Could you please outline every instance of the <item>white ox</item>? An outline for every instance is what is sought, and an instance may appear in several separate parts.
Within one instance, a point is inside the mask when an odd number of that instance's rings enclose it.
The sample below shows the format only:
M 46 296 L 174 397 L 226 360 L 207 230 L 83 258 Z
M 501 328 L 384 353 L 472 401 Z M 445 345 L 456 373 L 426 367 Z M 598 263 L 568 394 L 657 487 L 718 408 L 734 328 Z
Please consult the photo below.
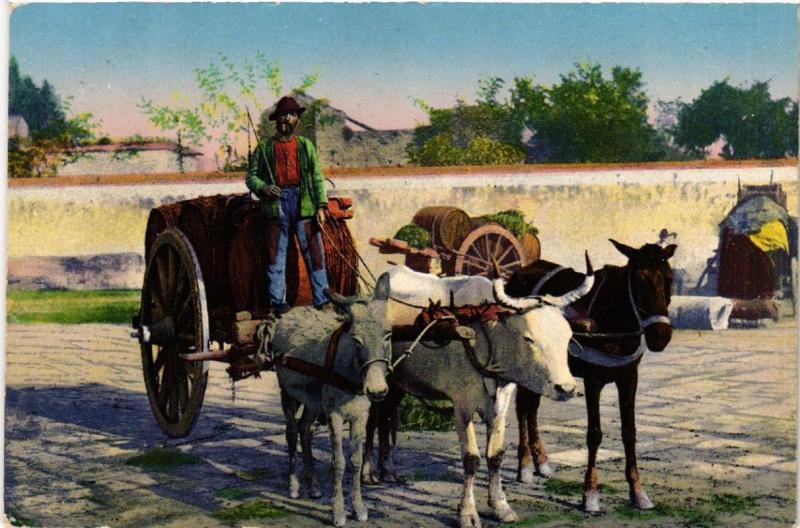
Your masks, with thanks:
M 504 283 L 498 279 L 493 282 L 483 277 L 438 278 L 399 267 L 391 271 L 391 299 L 402 301 L 390 303 L 408 309 L 416 316 L 420 310 L 405 305 L 427 306 L 431 300 L 449 305 L 477 305 L 487 302 L 495 302 L 515 310 L 516 314 L 485 324 L 473 322 L 475 358 L 469 359 L 461 343 L 453 342 L 443 348 L 417 347 L 413 353 L 397 365 L 393 382 L 402 389 L 421 398 L 450 399 L 454 405 L 455 420 L 464 463 L 465 479 L 459 510 L 460 527 L 480 527 L 480 521 L 474 501 L 473 484 L 480 458 L 473 420 L 477 412 L 487 425 L 488 439 L 486 452 L 489 468 L 489 504 L 496 518 L 503 522 L 513 522 L 517 517 L 506 500 L 499 477 L 504 448 L 505 416 L 517 384 L 556 400 L 566 400 L 574 395 L 577 384 L 568 367 L 567 349 L 572 332 L 562 310 L 592 289 L 594 277 L 587 255 L 587 276 L 580 287 L 559 297 L 510 298 L 504 294 Z M 402 356 L 410 344 L 393 341 L 393 361 Z M 399 314 L 391 315 L 393 325 L 408 324 L 408 310 L 398 310 Z M 382 446 L 379 468 L 388 463 L 389 446 Z M 371 478 L 365 465 L 364 478 Z M 368 446 L 371 446 L 371 434 L 368 430 Z
M 391 283 L 391 295 L 389 316 L 392 321 L 393 325 L 408 325 L 413 323 L 421 308 L 427 308 L 430 302 L 441 302 L 442 306 L 454 306 L 468 306 L 495 302 L 492 282 L 487 278 L 480 276 L 458 276 L 441 278 L 431 274 L 416 272 L 403 265 L 393 266 L 389 271 Z

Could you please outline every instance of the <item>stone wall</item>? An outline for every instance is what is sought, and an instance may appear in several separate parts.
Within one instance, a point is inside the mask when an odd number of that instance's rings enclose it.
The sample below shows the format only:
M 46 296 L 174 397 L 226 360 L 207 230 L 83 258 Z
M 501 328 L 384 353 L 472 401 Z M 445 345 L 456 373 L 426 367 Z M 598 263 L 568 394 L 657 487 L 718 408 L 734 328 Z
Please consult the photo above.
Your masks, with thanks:
M 157 173 L 170 173 L 179 171 L 178 155 L 172 150 L 140 150 L 136 151 L 108 152 L 88 152 L 82 155 L 75 161 L 64 165 L 58 169 L 58 175 L 62 176 L 73 175 L 134 174 Z M 203 169 L 199 156 L 185 156 L 183 160 L 184 172 L 195 172 Z
M 573 170 L 559 170 L 514 174 L 466 172 L 446 175 L 421 173 L 408 175 L 335 177 L 336 193 L 354 198 L 354 218 L 348 222 L 359 250 L 374 273 L 388 268 L 387 261 L 403 262 L 401 256 L 383 255 L 367 244 L 370 237 L 392 237 L 420 208 L 431 205 L 454 205 L 474 216 L 515 208 L 521 211 L 539 230 L 543 258 L 579 268 L 583 267 L 583 251 L 587 249 L 596 265 L 624 263 L 624 259 L 607 240 L 612 237 L 631 246 L 656 241 L 662 227 L 677 233 L 678 250 L 672 264 L 681 271 L 680 280 L 688 286 L 695 284 L 718 244 L 719 224 L 736 203 L 738 184 L 781 183 L 787 195 L 787 209 L 794 215 L 798 209 L 797 169 L 793 167 L 735 167 L 712 169 L 670 169 L 582 170 L 579 165 Z M 130 252 L 142 253 L 147 216 L 151 207 L 203 195 L 245 193 L 243 180 L 214 183 L 191 183 L 154 185 L 10 188 L 8 195 L 7 256 L 91 255 Z

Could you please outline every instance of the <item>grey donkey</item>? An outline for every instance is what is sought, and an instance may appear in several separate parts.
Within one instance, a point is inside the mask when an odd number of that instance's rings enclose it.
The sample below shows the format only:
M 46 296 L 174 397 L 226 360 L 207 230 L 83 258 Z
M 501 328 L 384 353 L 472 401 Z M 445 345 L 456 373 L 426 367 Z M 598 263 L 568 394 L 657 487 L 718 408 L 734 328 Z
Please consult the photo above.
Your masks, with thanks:
M 328 295 L 342 315 L 307 307 L 295 308 L 282 316 L 275 328 L 272 347 L 278 358 L 277 372 L 284 415 L 287 421 L 286 436 L 289 453 L 289 492 L 292 499 L 300 496 L 300 487 L 296 461 L 298 432 L 302 443 L 304 477 L 312 497 L 322 496 L 314 471 L 311 427 L 316 416 L 322 413 L 328 417 L 331 438 L 334 475 L 334 490 L 332 500 L 334 526 L 344 526 L 346 519 L 343 492 L 343 480 L 345 465 L 342 442 L 344 422 L 350 423 L 351 460 L 355 476 L 352 480 L 351 501 L 355 516 L 360 521 L 367 521 L 368 513 L 362 497 L 360 475 L 363 458 L 363 445 L 370 401 L 381 401 L 388 391 L 386 376 L 391 353 L 391 328 L 388 316 L 389 274 L 383 274 L 379 279 L 371 299 L 344 298 L 330 291 Z M 327 359 L 332 361 L 333 381 L 289 368 L 291 362 L 297 360 L 315 365 L 324 365 Z M 334 361 L 329 354 L 329 345 L 333 333 L 343 324 Z M 351 388 L 363 385 L 361 390 Z

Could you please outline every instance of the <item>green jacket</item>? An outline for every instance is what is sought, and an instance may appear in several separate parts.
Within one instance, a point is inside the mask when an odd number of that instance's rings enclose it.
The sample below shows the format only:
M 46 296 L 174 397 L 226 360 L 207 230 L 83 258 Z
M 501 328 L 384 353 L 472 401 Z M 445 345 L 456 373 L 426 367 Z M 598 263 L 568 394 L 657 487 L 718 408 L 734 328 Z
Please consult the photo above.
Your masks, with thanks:
M 328 202 L 323 178 L 317 151 L 310 139 L 300 136 L 296 136 L 298 149 L 298 160 L 300 167 L 300 217 L 312 217 L 320 207 L 327 207 Z M 269 218 L 279 218 L 279 198 L 262 196 L 262 192 L 267 185 L 274 184 L 275 167 L 274 148 L 274 141 L 271 139 L 255 151 L 245 182 L 249 190 L 258 196 L 261 202 L 261 210 Z M 269 170 L 264 160 L 269 160 Z

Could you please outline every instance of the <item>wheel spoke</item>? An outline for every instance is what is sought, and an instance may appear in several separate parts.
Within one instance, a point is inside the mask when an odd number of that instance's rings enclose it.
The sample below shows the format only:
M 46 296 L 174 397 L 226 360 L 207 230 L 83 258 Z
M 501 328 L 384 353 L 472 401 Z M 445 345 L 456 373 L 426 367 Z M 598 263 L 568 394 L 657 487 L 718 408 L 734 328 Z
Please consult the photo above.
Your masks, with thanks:
M 179 405 L 178 406 L 179 415 L 182 416 L 185 412 L 188 406 L 189 399 L 188 376 L 185 368 L 182 367 L 183 372 L 181 374 L 178 384 L 179 389 L 178 398 Z
M 521 264 L 520 260 L 514 260 L 514 261 L 507 263 L 505 263 L 502 267 L 503 270 L 513 271 L 515 270 L 515 266 L 517 266 Z
M 162 369 L 165 363 L 167 354 L 164 349 L 160 349 L 157 354 L 156 360 L 153 363 L 153 372 L 156 377 L 161 369 Z
M 158 290 L 161 296 L 162 304 L 164 311 L 164 316 L 171 315 L 166 310 L 172 303 L 172 299 L 169 273 L 167 268 L 168 264 L 165 260 L 165 257 L 167 260 L 170 252 L 169 248 L 166 248 L 167 255 L 165 256 L 163 251 L 156 255 L 154 262 L 156 266 L 157 276 L 160 288 Z
M 174 358 L 170 361 L 169 370 L 172 372 L 169 386 L 167 389 L 168 400 L 167 411 L 167 417 L 169 421 L 176 422 L 178 418 L 178 413 L 177 413 L 179 405 L 178 398 L 180 378 L 180 362 Z
M 488 259 L 490 255 L 490 253 L 488 241 L 488 236 L 486 236 L 481 238 L 481 242 L 483 247 L 483 253 L 481 254 L 484 258 Z
M 177 310 L 177 314 L 175 318 L 175 323 L 177 327 L 182 327 L 185 320 L 187 314 L 194 314 L 190 309 L 193 305 L 192 300 L 193 302 L 192 296 L 188 295 L 184 298 L 182 306 Z
M 497 260 L 498 252 L 502 249 L 501 244 L 502 240 L 500 236 L 496 234 L 495 238 L 495 242 L 494 247 L 492 251 L 492 256 Z
M 166 414 L 167 400 L 167 392 L 170 380 L 170 372 L 169 368 L 165 368 L 158 384 L 157 391 L 157 400 L 158 406 L 162 413 Z M 158 381 L 160 377 L 156 374 L 154 377 L 154 381 Z
M 498 263 L 502 263 L 502 262 L 510 252 L 514 249 L 514 245 L 509 244 L 507 248 L 505 250 L 500 256 L 497 260 Z
M 189 285 L 187 276 L 181 261 L 178 261 L 178 266 L 174 280 L 175 288 L 172 308 L 174 313 L 177 313 L 178 309 L 178 303 L 183 299 L 191 296 L 185 294 L 190 293 L 188 290 Z

